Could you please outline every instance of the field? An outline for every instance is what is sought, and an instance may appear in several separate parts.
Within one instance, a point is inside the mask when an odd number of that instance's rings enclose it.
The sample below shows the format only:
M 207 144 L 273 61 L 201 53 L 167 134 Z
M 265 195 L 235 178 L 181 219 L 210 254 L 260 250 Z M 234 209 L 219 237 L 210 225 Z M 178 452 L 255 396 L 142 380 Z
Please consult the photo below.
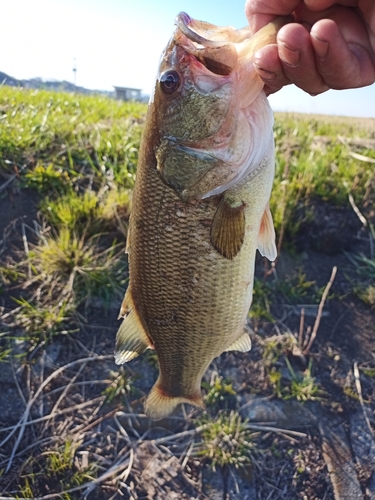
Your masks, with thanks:
M 204 379 L 206 412 L 186 406 L 166 420 L 151 423 L 143 413 L 143 402 L 157 375 L 157 358 L 152 351 L 119 368 L 113 358 L 118 312 L 127 283 L 126 235 L 140 139 L 147 106 L 115 101 L 105 98 L 0 87 L 0 425 L 0 499 L 141 499 L 344 500 L 375 499 L 375 120 L 284 114 L 275 115 L 276 175 L 271 204 L 277 236 L 279 256 L 274 266 L 258 256 L 253 302 L 248 318 L 253 347 L 249 353 L 225 353 L 213 363 Z

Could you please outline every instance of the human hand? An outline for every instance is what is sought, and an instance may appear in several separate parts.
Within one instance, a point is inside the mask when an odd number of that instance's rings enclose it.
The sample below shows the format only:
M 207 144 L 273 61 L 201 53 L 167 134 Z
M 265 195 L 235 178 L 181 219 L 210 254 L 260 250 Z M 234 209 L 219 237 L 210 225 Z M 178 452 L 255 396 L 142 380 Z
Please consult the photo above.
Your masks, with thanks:
M 285 85 L 293 83 L 305 91 L 313 95 L 319 94 L 329 89 L 344 89 L 361 87 L 375 83 L 375 0 L 246 0 L 245 10 L 250 26 L 254 33 L 278 15 L 292 15 L 293 22 L 282 27 L 277 36 L 277 43 L 263 47 L 254 55 L 254 66 L 265 83 L 266 94 L 274 93 Z

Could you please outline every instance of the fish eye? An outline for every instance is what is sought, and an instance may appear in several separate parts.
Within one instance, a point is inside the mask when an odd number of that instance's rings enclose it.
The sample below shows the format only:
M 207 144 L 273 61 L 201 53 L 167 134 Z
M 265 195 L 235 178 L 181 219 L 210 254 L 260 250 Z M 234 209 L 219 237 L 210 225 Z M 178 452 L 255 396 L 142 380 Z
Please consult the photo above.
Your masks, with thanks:
M 169 70 L 162 74 L 160 78 L 160 84 L 162 89 L 165 94 L 171 94 L 175 92 L 179 87 L 180 83 L 180 77 L 177 71 L 173 70 Z

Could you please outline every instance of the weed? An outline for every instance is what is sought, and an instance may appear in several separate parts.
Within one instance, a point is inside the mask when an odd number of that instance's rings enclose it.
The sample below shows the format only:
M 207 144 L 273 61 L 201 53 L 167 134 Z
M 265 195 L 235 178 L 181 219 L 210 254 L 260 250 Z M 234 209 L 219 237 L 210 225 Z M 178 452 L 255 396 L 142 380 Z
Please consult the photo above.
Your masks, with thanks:
M 318 386 L 315 381 L 315 379 L 312 375 L 312 360 L 310 359 L 307 369 L 301 374 L 296 374 L 289 361 L 287 357 L 285 359 L 288 368 L 292 377 L 290 388 L 285 390 L 290 394 L 284 396 L 284 399 L 290 399 L 294 398 L 302 402 L 318 399 L 318 398 L 321 393 Z
M 60 167 L 57 167 L 51 163 L 46 166 L 42 165 L 38 165 L 31 171 L 26 173 L 24 179 L 24 184 L 28 187 L 33 188 L 43 194 L 48 194 L 52 191 L 61 194 L 65 193 L 71 189 L 72 179 L 68 172 Z
M 125 370 L 122 365 L 117 372 L 110 371 L 110 377 L 112 381 L 110 385 L 103 391 L 103 395 L 105 395 L 109 403 L 116 398 L 120 397 L 123 398 L 130 394 L 134 391 L 134 387 L 132 385 L 133 381 L 129 375 Z
M 272 365 L 278 362 L 281 357 L 289 354 L 293 352 L 298 345 L 297 339 L 290 333 L 287 333 L 282 335 L 278 335 L 265 339 L 265 347 L 263 353 L 263 358 L 268 366 Z
M 108 307 L 114 298 L 121 298 L 123 294 L 123 288 L 126 278 L 126 265 L 123 258 L 123 248 L 118 253 L 116 242 L 113 242 L 111 247 L 104 250 L 100 249 L 97 237 L 85 238 L 85 235 L 79 236 L 63 226 L 56 237 L 51 236 L 44 239 L 44 243 L 36 247 L 33 253 L 30 253 L 30 261 L 34 269 L 34 273 L 42 279 L 47 276 L 53 284 L 69 294 L 73 294 L 77 304 L 84 302 L 88 305 L 95 298 Z
M 353 290 L 360 299 L 372 308 L 375 307 L 375 259 L 368 258 L 363 254 L 355 255 L 345 254 L 355 267 L 358 278 L 353 284 L 354 286 Z
M 57 488 L 61 491 L 61 496 L 67 500 L 71 498 L 68 493 L 64 493 L 64 491 L 81 485 L 88 481 L 92 480 L 96 474 L 96 466 L 93 464 L 89 464 L 87 460 L 80 462 L 76 454 L 78 448 L 81 444 L 71 439 L 67 439 L 64 444 L 53 450 L 46 451 L 36 458 L 29 459 L 26 465 L 26 474 L 21 479 L 21 484 L 20 489 L 23 496 L 19 498 L 36 498 L 32 490 L 49 491 L 50 487 Z
M 315 285 L 315 281 L 308 281 L 306 278 L 306 274 L 303 273 L 301 268 L 299 268 L 296 273 L 291 276 L 277 282 L 277 289 L 284 294 L 285 297 L 290 303 L 295 304 L 307 298 L 312 301 L 316 301 L 318 297 L 316 292 Z
M 120 189 L 106 189 L 98 193 L 86 189 L 82 195 L 75 192 L 71 192 L 57 199 L 56 201 L 48 198 L 42 201 L 40 206 L 43 213 L 49 222 L 53 224 L 56 229 L 62 226 L 78 233 L 84 233 L 87 235 L 92 235 L 109 230 L 120 229 L 125 237 L 127 230 L 126 221 L 129 215 L 130 209 L 130 196 L 128 190 Z
M 218 467 L 232 466 L 239 468 L 251 463 L 256 453 L 256 446 L 253 440 L 253 435 L 247 427 L 245 422 L 238 413 L 232 411 L 229 413 L 222 412 L 214 419 L 207 418 L 202 420 L 203 428 L 201 434 L 202 442 L 196 444 L 196 449 L 197 455 L 208 460 L 214 470 Z
M 268 375 L 269 381 L 273 388 L 274 393 L 278 398 L 282 398 L 282 390 L 281 383 L 282 375 L 280 371 L 279 371 L 275 369 L 277 368 L 273 367 Z
M 17 323 L 28 333 L 28 341 L 35 345 L 52 339 L 52 337 L 60 333 L 66 333 L 67 324 L 69 319 L 74 311 L 74 308 L 71 302 L 67 300 L 52 306 L 33 303 L 29 302 L 24 298 L 14 299 L 16 303 L 20 306 L 16 314 Z
M 58 479 L 63 489 L 67 489 L 72 487 L 81 485 L 88 480 L 93 479 L 93 475 L 95 472 L 95 466 L 87 464 L 85 467 L 77 467 L 78 463 L 76 459 L 76 452 L 80 444 L 71 440 L 67 439 L 63 445 L 54 451 L 48 452 L 46 464 L 46 469 L 52 478 Z
M 229 380 L 223 378 L 215 374 L 210 383 L 203 382 L 202 387 L 206 389 L 207 393 L 204 399 L 206 405 L 210 407 L 214 407 L 226 401 L 232 397 L 236 395 L 236 391 L 233 389 L 232 384 Z
M 357 294 L 360 299 L 372 308 L 374 308 L 375 306 L 375 286 L 371 285 L 363 288 L 357 286 L 354 290 Z
M 11 354 L 12 350 L 13 349 L 6 348 L 0 345 L 0 363 L 6 362 L 8 361 L 7 357 Z
M 57 228 L 63 226 L 69 229 L 73 229 L 80 225 L 84 227 L 91 218 L 95 217 L 95 210 L 99 201 L 96 193 L 92 191 L 85 191 L 82 197 L 77 192 L 72 192 L 54 201 L 47 198 L 41 202 L 41 209 L 51 223 Z
M 272 292 L 271 285 L 264 281 L 256 278 L 254 280 L 253 295 L 252 304 L 249 312 L 249 316 L 254 320 L 258 320 L 263 319 L 270 322 L 274 322 L 274 318 L 272 316 L 270 308 L 271 300 L 271 296 Z

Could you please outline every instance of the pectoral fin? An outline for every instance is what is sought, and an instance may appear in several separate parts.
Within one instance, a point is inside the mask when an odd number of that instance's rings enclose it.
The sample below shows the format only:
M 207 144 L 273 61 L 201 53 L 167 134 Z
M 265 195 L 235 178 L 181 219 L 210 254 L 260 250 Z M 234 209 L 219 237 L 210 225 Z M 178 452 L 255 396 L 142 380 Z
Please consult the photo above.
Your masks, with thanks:
M 251 342 L 250 335 L 249 337 L 248 333 L 245 333 L 240 337 L 232 344 L 225 350 L 225 352 L 230 351 L 234 351 L 247 352 L 251 350 L 252 343 Z
M 223 197 L 218 206 L 212 223 L 210 239 L 213 246 L 217 251 L 227 259 L 231 260 L 237 255 L 241 248 L 244 241 L 245 229 L 245 223 L 244 204 L 241 202 L 235 205 Z
M 152 347 L 152 343 L 146 333 L 133 304 L 130 291 L 128 288 L 120 312 L 120 317 L 126 316 L 125 317 L 117 333 L 116 339 L 115 360 L 116 364 L 122 364 L 131 360 L 136 357 L 147 349 Z
M 271 213 L 268 204 L 264 212 L 261 223 L 260 228 L 258 243 L 258 249 L 262 256 L 267 257 L 270 261 L 274 261 L 277 256 L 277 251 L 275 241 L 275 232 Z

